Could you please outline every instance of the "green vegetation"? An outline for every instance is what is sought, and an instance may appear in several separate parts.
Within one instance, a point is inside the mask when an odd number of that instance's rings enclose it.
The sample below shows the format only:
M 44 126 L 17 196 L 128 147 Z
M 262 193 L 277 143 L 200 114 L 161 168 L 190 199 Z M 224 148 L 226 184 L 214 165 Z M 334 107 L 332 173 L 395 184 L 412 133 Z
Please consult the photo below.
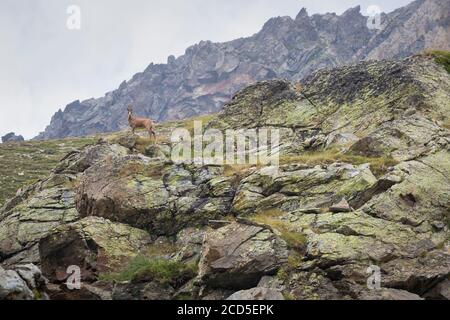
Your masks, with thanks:
M 310 152 L 306 152 L 300 155 L 290 156 L 285 156 L 280 158 L 280 164 L 283 165 L 295 163 L 301 163 L 313 166 L 318 165 L 328 165 L 337 162 L 342 162 L 349 163 L 354 165 L 369 164 L 372 172 L 375 176 L 379 177 L 385 174 L 388 168 L 396 165 L 399 163 L 392 158 L 387 156 L 381 157 L 367 157 L 359 155 L 345 154 L 337 150 L 329 149 L 331 150 L 326 150 Z
M 156 281 L 162 284 L 169 284 L 176 287 L 181 283 L 183 283 L 195 277 L 197 273 L 197 264 L 185 264 L 185 263 L 142 256 L 138 256 L 130 262 L 128 266 L 121 272 L 115 273 L 102 274 L 99 279 L 106 281 L 116 281 L 120 282 L 129 281 L 137 281 L 141 280 L 150 281 Z
M 281 281 L 285 281 L 287 280 L 289 276 L 287 271 L 286 268 L 280 268 L 277 273 L 276 276 L 277 279 Z
M 450 72 L 450 52 L 446 51 L 438 50 L 433 50 L 426 52 L 426 54 L 433 57 L 438 64 L 442 65 L 446 69 L 449 74 Z
M 67 153 L 75 149 L 78 149 L 86 145 L 94 143 L 97 139 L 94 137 L 85 137 L 83 138 L 72 138 L 59 140 L 43 141 L 29 141 L 17 143 L 10 143 L 0 144 L 0 207 L 6 202 L 6 200 L 14 196 L 19 188 L 35 182 L 48 176 L 50 172 Z
M 195 117 L 185 120 L 185 127 L 191 134 L 191 136 L 194 132 L 194 122 L 198 121 L 202 123 L 202 129 L 205 130 L 205 128 L 212 120 L 216 118 L 216 115 L 202 115 L 204 116 L 199 116 Z
M 284 292 L 283 295 L 283 297 L 286 298 L 284 299 L 289 301 L 291 300 L 295 300 L 295 298 L 292 294 L 288 292 Z
M 280 233 L 280 237 L 287 243 L 290 248 L 301 251 L 306 247 L 307 241 L 306 236 L 302 233 L 295 231 L 291 230 L 290 224 L 280 219 L 284 212 L 276 209 L 271 209 L 255 215 L 251 217 L 251 220 L 258 223 L 269 226 Z

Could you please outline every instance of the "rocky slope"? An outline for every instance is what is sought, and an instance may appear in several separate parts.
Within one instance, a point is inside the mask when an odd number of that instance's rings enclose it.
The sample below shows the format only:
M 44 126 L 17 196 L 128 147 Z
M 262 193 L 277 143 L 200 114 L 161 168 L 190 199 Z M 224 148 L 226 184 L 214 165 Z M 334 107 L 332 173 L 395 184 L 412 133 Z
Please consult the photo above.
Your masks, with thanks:
M 367 18 L 362 15 L 359 7 L 350 9 L 341 15 L 331 14 L 309 16 L 304 8 L 294 20 L 288 16 L 270 19 L 256 35 L 224 43 L 215 43 L 204 41 L 187 49 L 184 55 L 177 58 L 170 56 L 166 64 L 151 64 L 144 72 L 137 74 L 129 81 L 123 82 L 117 90 L 108 93 L 102 98 L 74 102 L 54 115 L 49 126 L 36 138 L 45 139 L 87 135 L 100 132 L 109 132 L 121 129 L 126 125 L 126 105 L 131 103 L 135 105 L 136 112 L 159 121 L 188 118 L 197 115 L 218 112 L 235 92 L 256 81 L 280 78 L 300 80 L 313 71 L 326 67 L 332 67 L 368 59 L 403 58 L 427 48 L 450 50 L 450 0 L 418 0 L 391 13 L 382 15 L 382 30 L 368 30 Z
M 61 158 L 70 151 L 75 150 L 97 140 L 93 137 L 78 138 L 42 141 L 12 142 L 0 144 L 0 208 L 4 204 L 7 199 L 12 198 L 20 187 L 35 182 L 40 179 L 47 177 L 52 169 L 56 166 Z
M 52 299 L 422 299 L 449 299 L 450 253 L 450 73 L 450 53 L 414 56 L 400 61 L 364 62 L 351 66 L 317 72 L 306 79 L 304 89 L 311 101 L 306 100 L 292 83 L 282 80 L 260 82 L 239 92 L 218 115 L 205 119 L 207 127 L 220 129 L 255 128 L 276 128 L 280 130 L 280 166 L 246 165 L 202 165 L 173 162 L 168 155 L 175 145 L 167 141 L 175 128 L 192 128 L 191 121 L 166 123 L 158 126 L 158 142 L 152 145 L 147 139 L 124 132 L 114 134 L 64 157 L 48 177 L 24 189 L 4 206 L 0 213 L 0 293 L 3 298 L 29 297 L 30 288 L 7 286 L 23 265 L 37 265 L 49 283 L 35 291 Z M 81 290 L 68 290 L 65 284 L 71 264 L 81 268 Z M 367 288 L 368 266 L 379 266 L 381 273 L 381 289 L 373 290 Z

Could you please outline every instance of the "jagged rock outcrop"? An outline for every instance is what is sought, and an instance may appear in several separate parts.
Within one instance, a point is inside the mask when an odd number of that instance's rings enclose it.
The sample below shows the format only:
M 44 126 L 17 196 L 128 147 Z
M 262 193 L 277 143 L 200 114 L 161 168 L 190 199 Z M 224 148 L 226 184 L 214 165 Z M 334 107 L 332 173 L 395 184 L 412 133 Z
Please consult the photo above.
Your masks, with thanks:
M 349 9 L 340 16 L 330 13 L 322 15 L 317 14 L 309 16 L 304 8 L 295 19 L 288 17 L 271 18 L 256 35 L 223 43 L 204 41 L 187 49 L 184 55 L 177 58 L 170 56 L 166 64 L 152 64 L 143 72 L 135 75 L 131 80 L 122 83 L 118 89 L 108 93 L 103 98 L 72 102 L 54 115 L 49 126 L 36 138 L 41 139 L 86 135 L 118 130 L 126 126 L 126 106 L 133 102 L 136 113 L 159 121 L 185 118 L 219 111 L 235 92 L 257 81 L 279 78 L 299 80 L 319 69 L 353 63 L 365 59 L 402 58 L 429 48 L 449 50 L 450 36 L 450 3 L 446 0 L 417 0 L 409 5 L 382 16 L 381 30 L 370 30 L 367 26 L 367 18 L 361 14 L 360 7 Z
M 26 262 L 41 265 L 43 275 L 49 280 L 46 291 L 54 299 L 312 299 L 448 299 L 448 278 L 450 274 L 449 234 L 450 192 L 450 74 L 434 55 L 428 53 L 397 61 L 362 62 L 355 65 L 317 72 L 306 80 L 304 90 L 309 100 L 299 93 L 294 85 L 284 80 L 263 81 L 240 91 L 222 112 L 207 121 L 206 127 L 225 130 L 243 128 L 275 128 L 280 130 L 279 165 L 208 165 L 173 161 L 169 155 L 177 143 L 168 143 L 172 130 L 183 127 L 192 129 L 192 122 L 173 122 L 160 125 L 159 143 L 125 132 L 104 138 L 94 144 L 69 153 L 47 178 L 23 189 L 0 210 L 0 264 L 9 271 Z M 82 290 L 68 291 L 64 285 L 67 267 L 74 264 L 82 270 Z M 367 285 L 373 266 L 379 269 L 379 289 L 372 289 Z M 150 149 L 162 151 L 142 154 Z
M 47 300 L 48 297 L 45 291 L 46 289 L 46 281 L 38 267 L 32 264 L 27 264 L 25 265 L 18 265 L 13 269 L 3 269 L 0 265 L 0 300 Z
M 13 142 L 23 142 L 24 140 L 23 136 L 19 135 L 16 135 L 16 134 L 12 132 L 7 134 L 1 138 L 2 142 L 2 143 Z

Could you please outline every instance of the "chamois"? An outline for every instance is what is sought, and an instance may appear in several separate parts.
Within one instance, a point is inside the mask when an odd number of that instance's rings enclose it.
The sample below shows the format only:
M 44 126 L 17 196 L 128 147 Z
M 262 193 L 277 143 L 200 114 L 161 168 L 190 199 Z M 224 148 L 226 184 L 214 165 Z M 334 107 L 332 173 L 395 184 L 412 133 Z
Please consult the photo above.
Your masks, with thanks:
M 156 135 L 154 130 L 155 124 L 155 122 L 150 119 L 144 118 L 139 118 L 134 116 L 133 113 L 133 108 L 130 104 L 127 109 L 128 113 L 128 122 L 131 128 L 133 134 L 135 133 L 135 129 L 138 128 L 145 128 L 149 134 L 150 137 L 156 138 Z

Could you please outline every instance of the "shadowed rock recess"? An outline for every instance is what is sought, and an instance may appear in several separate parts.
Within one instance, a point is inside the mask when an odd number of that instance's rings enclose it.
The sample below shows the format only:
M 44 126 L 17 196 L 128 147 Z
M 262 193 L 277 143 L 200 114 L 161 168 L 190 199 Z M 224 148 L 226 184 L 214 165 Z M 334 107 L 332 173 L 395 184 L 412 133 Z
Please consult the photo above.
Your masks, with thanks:
M 307 99 L 289 81 L 277 80 L 259 82 L 238 92 L 219 114 L 208 118 L 205 126 L 222 130 L 244 128 L 275 128 L 280 130 L 280 166 L 246 165 L 202 165 L 175 163 L 170 160 L 170 134 L 176 128 L 192 128 L 192 120 L 163 123 L 157 127 L 158 139 L 153 146 L 147 138 L 123 132 L 103 136 L 98 142 L 68 153 L 46 179 L 21 189 L 0 211 L 0 298 L 105 299 L 449 299 L 450 251 L 450 74 L 435 54 L 421 54 L 397 61 L 374 61 L 317 72 L 306 78 L 304 88 Z M 71 264 L 79 267 L 82 281 L 80 290 L 69 291 L 65 284 Z M 381 274 L 381 289 L 370 290 L 367 285 L 369 266 L 379 266 Z
M 222 43 L 203 41 L 187 49 L 184 55 L 168 58 L 167 64 L 152 64 L 144 71 L 135 75 L 128 81 L 124 81 L 116 90 L 106 93 L 104 97 L 82 101 L 75 101 L 53 115 L 50 125 L 36 139 L 51 139 L 86 135 L 120 130 L 127 126 L 126 107 L 130 104 L 134 104 L 136 113 L 159 121 L 184 119 L 190 117 L 218 112 L 234 93 L 245 87 L 258 81 L 280 78 L 298 81 L 320 68 L 334 67 L 369 59 L 393 59 L 404 58 L 428 48 L 450 50 L 450 2 L 446 0 L 419 0 L 383 16 L 380 30 L 372 30 L 367 27 L 367 19 L 359 7 L 351 8 L 339 16 L 333 13 L 309 15 L 303 8 L 294 19 L 290 17 L 278 17 L 270 19 L 259 32 L 252 36 Z

